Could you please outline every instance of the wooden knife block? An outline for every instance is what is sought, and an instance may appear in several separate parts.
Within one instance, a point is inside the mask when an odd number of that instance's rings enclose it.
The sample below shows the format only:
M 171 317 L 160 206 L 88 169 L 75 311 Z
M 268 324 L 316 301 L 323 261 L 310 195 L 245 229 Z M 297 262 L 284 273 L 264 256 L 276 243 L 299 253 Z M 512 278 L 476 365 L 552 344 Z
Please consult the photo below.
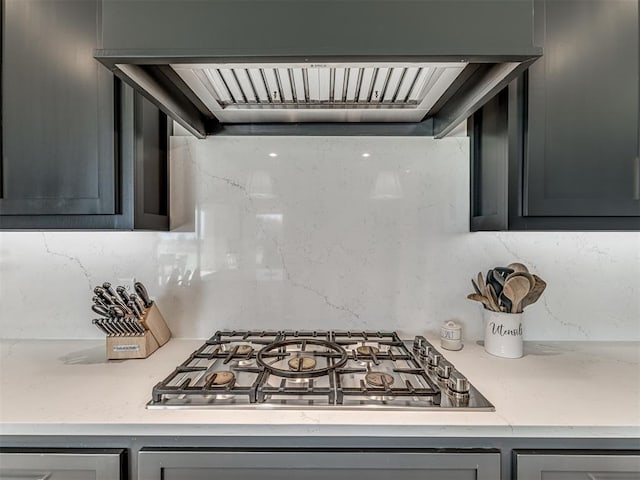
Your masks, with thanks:
M 146 358 L 163 345 L 168 342 L 171 337 L 171 333 L 161 313 L 154 302 L 149 308 L 144 311 L 141 321 L 146 330 L 144 335 L 118 336 L 107 336 L 106 341 L 107 359 L 121 359 Z

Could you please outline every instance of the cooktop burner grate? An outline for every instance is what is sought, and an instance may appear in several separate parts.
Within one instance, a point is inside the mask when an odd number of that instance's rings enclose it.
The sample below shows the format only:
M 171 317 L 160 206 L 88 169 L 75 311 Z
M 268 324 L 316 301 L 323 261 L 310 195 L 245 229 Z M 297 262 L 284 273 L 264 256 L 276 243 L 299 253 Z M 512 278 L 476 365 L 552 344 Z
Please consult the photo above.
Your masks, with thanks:
M 493 406 L 422 337 L 416 337 L 413 347 L 400 339 L 395 332 L 366 331 L 352 332 L 297 330 L 247 330 L 243 331 L 219 331 L 194 352 L 166 378 L 154 387 L 148 408 L 211 408 L 227 406 L 316 407 L 447 409 L 469 408 L 491 410 Z M 448 388 L 449 376 L 455 379 L 455 392 Z

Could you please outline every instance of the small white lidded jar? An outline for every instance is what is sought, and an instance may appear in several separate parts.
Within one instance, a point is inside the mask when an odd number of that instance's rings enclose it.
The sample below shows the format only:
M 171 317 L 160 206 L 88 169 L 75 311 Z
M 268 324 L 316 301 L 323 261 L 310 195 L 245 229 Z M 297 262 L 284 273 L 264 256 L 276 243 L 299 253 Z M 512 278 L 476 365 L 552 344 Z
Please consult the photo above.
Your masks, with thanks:
M 440 330 L 441 344 L 442 348 L 449 350 L 456 351 L 462 349 L 462 327 L 453 321 L 447 321 L 442 325 Z

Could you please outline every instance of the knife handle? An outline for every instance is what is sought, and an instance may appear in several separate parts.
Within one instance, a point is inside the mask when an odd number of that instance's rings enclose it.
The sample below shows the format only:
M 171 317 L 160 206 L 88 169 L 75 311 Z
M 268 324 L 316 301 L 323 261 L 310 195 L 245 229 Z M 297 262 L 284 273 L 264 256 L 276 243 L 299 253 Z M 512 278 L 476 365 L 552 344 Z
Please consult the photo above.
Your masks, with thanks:
M 122 286 L 118 286 L 117 288 L 116 286 L 116 291 L 119 296 L 120 299 L 126 304 L 129 300 L 129 298 L 127 294 L 126 288 Z
M 128 306 L 124 303 L 122 301 L 118 296 L 112 296 L 111 299 L 113 306 L 112 308 L 119 307 L 125 314 L 133 314 L 133 312 L 129 310 Z
M 110 311 L 104 307 L 99 305 L 94 304 L 91 307 L 92 310 L 99 315 L 104 316 L 102 317 L 110 318 L 111 316 Z
M 141 314 L 141 316 L 146 308 L 144 304 L 136 294 L 131 294 L 129 297 L 130 301 L 134 302 L 135 304 L 138 308 Z
M 133 311 L 135 317 L 139 319 L 142 317 L 142 312 L 134 301 L 130 300 L 129 300 L 127 304 L 128 308 Z
M 137 294 L 141 298 L 144 303 L 145 307 L 148 308 L 152 305 L 153 302 L 150 299 L 147 291 L 144 285 L 140 282 L 136 282 L 134 286 Z
M 102 324 L 102 320 L 104 319 L 93 319 L 92 322 L 98 329 L 107 335 L 110 335 L 110 332 L 106 330 L 104 326 Z
M 110 306 L 111 304 L 110 296 L 108 292 L 103 288 L 99 286 L 94 288 L 94 292 L 98 298 L 102 299 L 102 303 L 104 303 L 106 307 Z
M 104 282 L 102 286 L 110 296 L 117 296 L 117 292 L 113 289 L 112 285 L 108 282 Z
M 110 308 L 109 307 L 105 302 L 105 301 L 101 296 L 95 295 L 97 296 L 92 297 L 92 301 L 97 305 L 105 308 L 106 309 Z

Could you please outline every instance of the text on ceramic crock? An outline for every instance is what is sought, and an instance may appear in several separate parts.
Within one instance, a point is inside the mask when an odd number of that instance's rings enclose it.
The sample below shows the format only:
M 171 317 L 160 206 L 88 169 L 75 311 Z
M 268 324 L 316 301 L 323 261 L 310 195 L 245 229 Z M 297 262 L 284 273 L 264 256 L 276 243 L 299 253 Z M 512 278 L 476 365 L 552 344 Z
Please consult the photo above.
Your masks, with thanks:
M 520 323 L 517 329 L 505 329 L 503 324 L 496 325 L 495 321 L 490 323 L 492 335 L 496 335 L 505 336 L 509 335 L 512 336 L 523 336 L 522 324 Z
M 460 330 L 451 330 L 443 328 L 441 328 L 441 337 L 446 339 L 453 340 L 457 340 L 461 338 L 461 334 Z

